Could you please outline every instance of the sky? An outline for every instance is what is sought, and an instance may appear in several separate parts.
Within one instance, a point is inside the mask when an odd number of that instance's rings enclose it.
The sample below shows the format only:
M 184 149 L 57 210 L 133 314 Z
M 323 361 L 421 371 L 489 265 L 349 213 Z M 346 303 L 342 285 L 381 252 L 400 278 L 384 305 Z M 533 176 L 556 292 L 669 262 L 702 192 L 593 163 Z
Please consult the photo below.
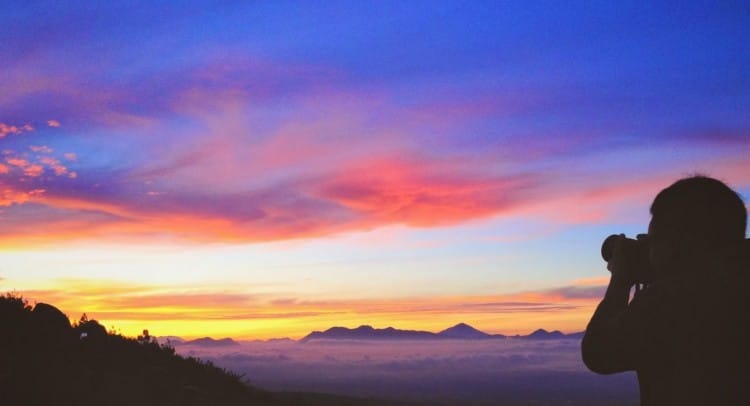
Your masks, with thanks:
M 137 2 L 75 3 L 18 1 L 7 4 L 0 16 L 0 240 L 0 291 L 17 291 L 33 302 L 51 302 L 75 320 L 83 313 L 126 335 L 140 334 L 252 338 L 298 337 L 336 325 L 354 327 L 362 324 L 437 331 L 463 321 L 490 333 L 527 333 L 539 327 L 570 332 L 583 330 L 608 280 L 599 252 L 602 239 L 612 233 L 636 234 L 647 230 L 649 204 L 658 191 L 681 177 L 700 172 L 724 180 L 747 199 L 750 194 L 750 10 L 746 2 L 620 2 L 336 2 Z

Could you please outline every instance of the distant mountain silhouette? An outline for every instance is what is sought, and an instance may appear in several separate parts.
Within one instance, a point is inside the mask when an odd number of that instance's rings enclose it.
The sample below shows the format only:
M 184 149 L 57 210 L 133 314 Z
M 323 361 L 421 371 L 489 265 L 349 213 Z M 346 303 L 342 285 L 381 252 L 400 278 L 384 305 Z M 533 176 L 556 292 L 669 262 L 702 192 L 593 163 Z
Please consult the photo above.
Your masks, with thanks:
M 268 343 L 285 343 L 294 342 L 295 340 L 286 337 L 284 338 L 274 338 L 263 340 L 254 340 L 252 341 L 259 342 L 257 341 Z
M 582 332 L 567 335 L 557 330 L 550 332 L 543 329 L 539 329 L 527 335 L 518 335 L 509 337 L 501 334 L 489 334 L 481 331 L 465 323 L 461 323 L 436 333 L 425 331 L 396 329 L 392 327 L 378 329 L 368 325 L 363 325 L 353 329 L 342 327 L 333 327 L 323 331 L 315 331 L 302 338 L 302 342 L 317 340 L 424 340 L 447 339 L 463 339 L 467 340 L 517 338 L 535 340 L 574 338 L 579 340 L 582 336 Z
M 561 332 L 557 330 L 551 331 L 551 332 L 544 329 L 538 329 L 528 335 L 524 336 L 520 336 L 520 338 L 537 340 L 556 339 L 564 338 L 567 336 Z
M 491 335 L 481 331 L 465 323 L 460 323 L 454 326 L 437 333 L 438 336 L 443 338 L 462 339 L 484 339 L 496 337 L 497 338 L 505 338 L 501 335 Z
M 234 340 L 230 338 L 214 339 L 210 337 L 204 337 L 193 340 L 185 341 L 180 342 L 179 344 L 175 343 L 177 345 L 193 345 L 205 347 L 218 347 L 235 346 L 240 344 Z
M 567 334 L 566 333 L 565 338 L 569 338 L 582 339 L 585 333 L 586 332 L 582 331 L 580 332 L 573 333 Z
M 430 339 L 440 338 L 434 333 L 425 331 L 401 330 L 390 327 L 382 329 L 376 329 L 368 325 L 363 325 L 353 329 L 342 327 L 332 327 L 322 332 L 318 331 L 312 332 L 302 339 L 303 342 L 317 339 L 358 340 L 369 340 L 373 339 L 382 340 Z
M 176 336 L 160 336 L 156 338 L 159 343 L 163 345 L 176 345 L 184 342 L 185 341 L 182 337 Z

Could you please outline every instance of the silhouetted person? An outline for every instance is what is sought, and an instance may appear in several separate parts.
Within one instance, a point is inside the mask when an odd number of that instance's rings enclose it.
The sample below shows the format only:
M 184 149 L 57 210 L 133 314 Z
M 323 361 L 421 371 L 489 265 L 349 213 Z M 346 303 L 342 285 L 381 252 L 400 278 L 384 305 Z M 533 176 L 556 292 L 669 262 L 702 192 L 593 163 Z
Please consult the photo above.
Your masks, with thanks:
M 635 370 L 638 376 L 642 405 L 750 405 L 750 297 L 748 249 L 745 237 L 747 211 L 741 198 L 725 184 L 712 178 L 697 176 L 680 180 L 658 194 L 651 207 L 652 217 L 647 234 L 636 241 L 620 236 L 613 238 L 612 250 L 606 254 L 611 277 L 606 293 L 587 327 L 582 344 L 582 358 L 591 371 L 604 374 Z M 646 252 L 644 261 L 638 261 L 638 250 Z M 635 293 L 629 302 L 630 290 L 635 285 Z

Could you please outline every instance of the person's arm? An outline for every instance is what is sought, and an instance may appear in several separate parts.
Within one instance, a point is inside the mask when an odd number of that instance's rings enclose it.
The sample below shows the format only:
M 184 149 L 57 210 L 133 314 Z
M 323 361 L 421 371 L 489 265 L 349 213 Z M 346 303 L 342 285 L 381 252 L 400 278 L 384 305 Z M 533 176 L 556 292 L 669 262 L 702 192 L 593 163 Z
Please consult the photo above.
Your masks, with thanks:
M 641 336 L 638 331 L 639 326 L 643 320 L 639 304 L 641 298 L 636 298 L 629 304 L 630 290 L 634 283 L 630 275 L 634 274 L 630 260 L 623 252 L 622 245 L 617 245 L 607 266 L 611 273 L 610 281 L 604 297 L 594 313 L 587 327 L 582 343 L 582 357 L 585 364 L 592 371 L 603 374 L 607 374 L 635 369 L 638 364 L 638 359 L 641 354 L 640 341 Z
M 598 306 L 587 327 L 582 342 L 582 355 L 584 363 L 590 370 L 602 374 L 607 374 L 635 369 L 637 355 L 632 335 L 628 330 L 625 322 L 631 284 L 618 274 L 613 273 L 608 287 L 604 297 Z

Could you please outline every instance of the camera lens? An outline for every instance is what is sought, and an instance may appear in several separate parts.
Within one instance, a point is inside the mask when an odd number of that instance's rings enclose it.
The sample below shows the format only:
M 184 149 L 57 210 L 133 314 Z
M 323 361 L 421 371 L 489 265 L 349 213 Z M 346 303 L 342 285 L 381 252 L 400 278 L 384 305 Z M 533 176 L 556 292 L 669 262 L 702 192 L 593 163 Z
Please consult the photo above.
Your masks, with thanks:
M 608 262 L 612 257 L 614 253 L 614 248 L 615 250 L 617 240 L 621 237 L 618 235 L 614 234 L 607 237 L 602 244 L 601 249 L 601 255 L 604 260 Z

